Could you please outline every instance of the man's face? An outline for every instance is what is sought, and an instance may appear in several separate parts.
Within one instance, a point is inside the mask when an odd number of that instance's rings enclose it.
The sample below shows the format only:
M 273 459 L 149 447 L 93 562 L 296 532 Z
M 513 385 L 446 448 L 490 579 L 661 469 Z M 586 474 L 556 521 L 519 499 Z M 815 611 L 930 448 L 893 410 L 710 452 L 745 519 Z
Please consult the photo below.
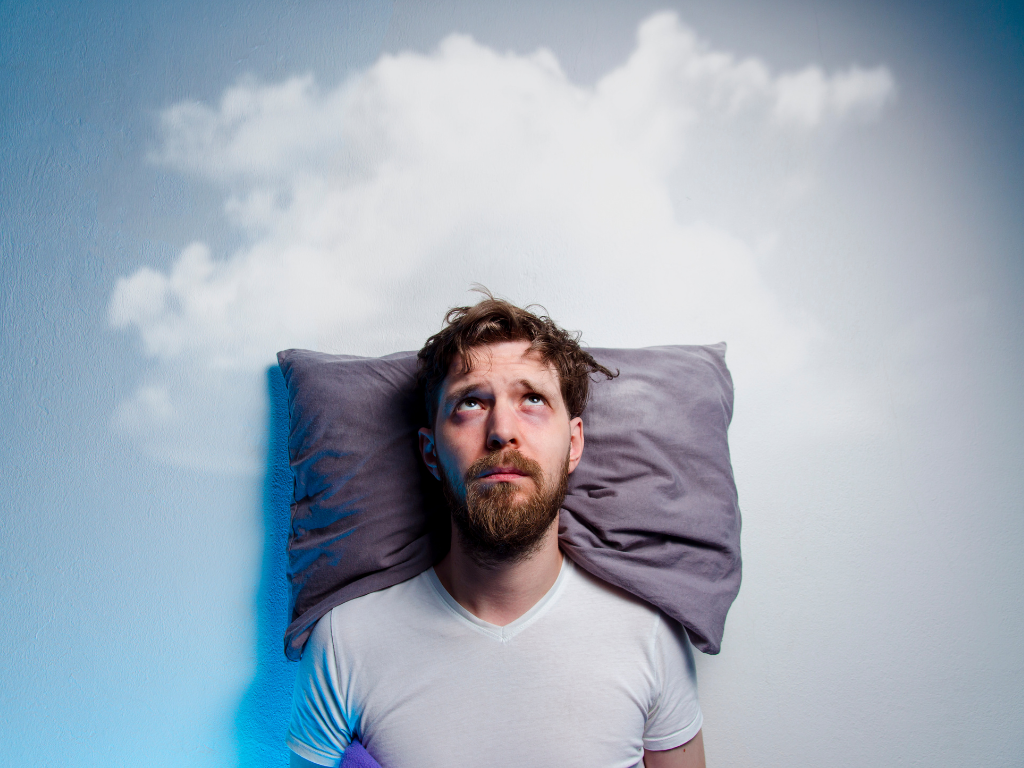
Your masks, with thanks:
M 471 554 L 484 562 L 511 561 L 530 553 L 554 520 L 564 497 L 567 475 L 577 467 L 584 446 L 581 419 L 570 419 L 561 395 L 557 371 L 529 349 L 528 341 L 496 343 L 474 349 L 471 369 L 463 373 L 461 360 L 454 361 L 442 386 L 434 429 L 420 429 L 420 449 L 429 470 L 441 481 L 452 507 L 453 520 Z

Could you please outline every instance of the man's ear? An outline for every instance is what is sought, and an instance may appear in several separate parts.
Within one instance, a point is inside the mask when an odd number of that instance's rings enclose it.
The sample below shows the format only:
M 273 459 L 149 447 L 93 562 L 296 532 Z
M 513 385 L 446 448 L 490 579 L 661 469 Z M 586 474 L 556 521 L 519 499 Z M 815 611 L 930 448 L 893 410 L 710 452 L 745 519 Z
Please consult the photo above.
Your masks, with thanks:
M 582 456 L 584 445 L 584 440 L 582 420 L 579 416 L 570 420 L 570 438 L 569 461 L 568 473 L 572 473 L 580 462 Z
M 419 448 L 422 458 L 428 469 L 435 478 L 439 480 L 439 461 L 437 455 L 434 434 L 433 430 L 429 428 L 420 428 L 418 432 Z

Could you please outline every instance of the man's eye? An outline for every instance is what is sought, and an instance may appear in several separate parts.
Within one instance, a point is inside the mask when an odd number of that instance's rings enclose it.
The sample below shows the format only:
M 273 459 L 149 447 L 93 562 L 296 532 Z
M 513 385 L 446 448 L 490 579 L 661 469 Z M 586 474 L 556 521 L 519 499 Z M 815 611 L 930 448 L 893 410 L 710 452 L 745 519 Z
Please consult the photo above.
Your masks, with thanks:
M 481 407 L 480 401 L 474 398 L 468 398 L 461 401 L 456 407 L 456 411 L 471 410 L 477 409 Z
M 545 403 L 544 397 L 536 393 L 532 393 L 526 396 L 526 400 L 531 404 L 537 405 Z

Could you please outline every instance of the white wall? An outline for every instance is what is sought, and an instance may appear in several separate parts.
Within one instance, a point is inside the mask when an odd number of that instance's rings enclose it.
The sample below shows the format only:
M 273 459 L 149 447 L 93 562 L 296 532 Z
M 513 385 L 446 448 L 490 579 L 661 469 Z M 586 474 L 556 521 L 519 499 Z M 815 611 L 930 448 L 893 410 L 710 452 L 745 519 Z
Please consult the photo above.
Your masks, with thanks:
M 269 373 L 276 349 L 297 346 L 370 354 L 417 347 L 475 280 L 519 302 L 539 302 L 593 346 L 726 341 L 738 391 L 731 440 L 743 514 L 744 582 L 719 656 L 698 659 L 709 766 L 1014 764 L 1022 733 L 1022 573 L 1021 243 L 1022 163 L 1020 18 L 1009 11 L 781 3 L 678 3 L 672 16 L 646 4 L 354 3 L 142 9 L 124 5 L 6 7 L 0 13 L 4 153 L 0 172 L 0 316 L 3 348 L 2 529 L 3 594 L 0 761 L 12 765 L 284 765 L 281 732 L 292 671 L 279 654 L 285 612 L 281 553 L 287 483 Z

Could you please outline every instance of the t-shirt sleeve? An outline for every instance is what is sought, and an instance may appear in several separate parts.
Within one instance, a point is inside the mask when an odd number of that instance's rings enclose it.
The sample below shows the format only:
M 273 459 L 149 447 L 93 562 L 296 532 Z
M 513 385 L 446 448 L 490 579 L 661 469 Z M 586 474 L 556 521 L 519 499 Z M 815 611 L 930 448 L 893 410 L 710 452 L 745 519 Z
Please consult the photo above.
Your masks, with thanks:
M 702 728 L 702 713 L 698 702 L 696 674 L 692 650 L 684 629 L 679 623 L 662 615 L 659 619 L 655 632 L 653 653 L 658 688 L 653 705 L 648 713 L 643 738 L 644 748 L 655 751 L 671 749 L 690 741 Z
M 351 732 L 344 714 L 342 689 L 339 685 L 339 678 L 333 640 L 331 614 L 329 613 L 317 623 L 303 651 L 293 693 L 291 717 L 286 743 L 292 751 L 309 761 L 324 766 L 337 766 L 351 738 Z

